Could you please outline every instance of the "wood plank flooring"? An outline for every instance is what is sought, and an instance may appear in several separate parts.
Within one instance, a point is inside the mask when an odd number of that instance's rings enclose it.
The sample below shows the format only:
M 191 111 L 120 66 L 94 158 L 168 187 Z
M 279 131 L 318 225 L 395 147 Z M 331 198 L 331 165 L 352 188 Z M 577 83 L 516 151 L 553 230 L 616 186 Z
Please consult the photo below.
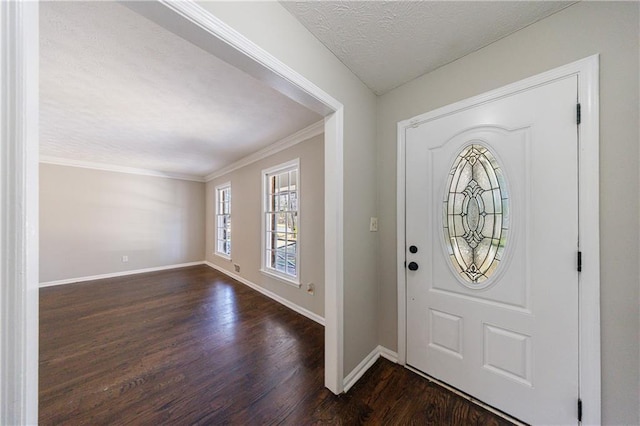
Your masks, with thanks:
M 323 387 L 323 327 L 205 265 L 185 268 L 40 289 L 40 379 L 39 420 L 41 425 L 160 424 L 228 424 L 251 425 L 274 424 L 298 425 L 315 424 L 348 425 L 365 424 L 507 425 L 511 424 L 421 377 L 386 360 L 379 360 L 346 395 L 336 396 Z

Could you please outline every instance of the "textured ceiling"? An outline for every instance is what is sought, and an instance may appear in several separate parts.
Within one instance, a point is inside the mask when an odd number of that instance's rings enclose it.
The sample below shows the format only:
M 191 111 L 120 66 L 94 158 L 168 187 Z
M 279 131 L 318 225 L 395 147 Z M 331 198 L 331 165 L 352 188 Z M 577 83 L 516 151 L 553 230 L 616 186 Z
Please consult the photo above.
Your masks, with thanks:
M 322 118 L 271 88 L 117 3 L 107 2 L 41 2 L 40 10 L 40 153 L 44 156 L 198 176 L 204 176 L 318 121 Z
M 378 94 L 382 94 L 421 75 L 457 59 L 569 6 L 574 2 L 544 1 L 360 1 L 282 1 L 283 6 L 326 46 L 371 89 Z

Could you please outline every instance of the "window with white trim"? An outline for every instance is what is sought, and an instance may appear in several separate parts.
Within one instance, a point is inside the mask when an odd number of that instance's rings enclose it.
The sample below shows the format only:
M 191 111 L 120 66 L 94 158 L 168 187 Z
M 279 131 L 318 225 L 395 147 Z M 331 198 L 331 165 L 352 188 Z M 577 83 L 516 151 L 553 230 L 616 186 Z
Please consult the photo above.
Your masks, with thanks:
M 216 231 L 215 240 L 215 253 L 226 258 L 230 258 L 231 252 L 231 183 L 226 183 L 216 187 L 216 210 L 215 227 Z
M 299 217 L 299 202 L 300 198 L 299 185 L 299 158 L 292 161 L 267 170 L 263 171 L 263 264 L 263 272 L 273 275 L 288 282 L 299 286 L 299 238 L 300 234 Z

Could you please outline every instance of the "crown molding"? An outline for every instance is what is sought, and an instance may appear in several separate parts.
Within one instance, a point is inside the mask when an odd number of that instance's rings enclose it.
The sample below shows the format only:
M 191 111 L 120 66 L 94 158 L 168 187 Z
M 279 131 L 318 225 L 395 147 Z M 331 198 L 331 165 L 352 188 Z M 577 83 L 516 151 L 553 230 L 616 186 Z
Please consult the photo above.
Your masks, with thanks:
M 235 162 L 218 170 L 213 172 L 205 177 L 205 181 L 207 182 L 253 163 L 305 141 L 320 134 L 324 133 L 324 120 L 321 120 L 289 136 L 266 147 Z
M 78 160 L 49 156 L 40 156 L 39 162 L 46 164 L 74 167 L 113 172 L 139 175 L 174 179 L 199 182 L 205 182 L 204 178 L 200 176 L 186 174 L 165 172 L 146 169 L 134 168 L 103 163 Z
M 321 120 L 289 136 L 266 147 L 204 177 L 200 176 L 178 173 L 165 172 L 153 170 L 129 167 L 103 163 L 79 160 L 50 156 L 40 156 L 39 162 L 45 164 L 50 164 L 64 166 L 131 174 L 191 181 L 200 182 L 208 182 L 216 178 L 253 163 L 316 136 L 324 132 L 324 120 Z

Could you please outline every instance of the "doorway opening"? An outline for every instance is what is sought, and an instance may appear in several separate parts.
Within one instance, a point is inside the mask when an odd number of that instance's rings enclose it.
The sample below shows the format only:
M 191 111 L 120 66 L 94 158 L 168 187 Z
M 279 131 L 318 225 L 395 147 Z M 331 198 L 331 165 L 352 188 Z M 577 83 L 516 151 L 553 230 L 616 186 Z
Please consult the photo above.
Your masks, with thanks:
M 2 156 L 12 160 L 2 163 L 7 181 L 15 190 L 10 198 L 2 199 L 2 214 L 7 220 L 5 232 L 16 232 L 13 242 L 2 246 L 3 280 L 14 285 L 1 295 L 2 313 L 6 313 L 0 347 L 4 364 L 1 372 L 4 392 L 17 396 L 13 401 L 3 398 L 3 413 L 10 413 L 5 423 L 37 423 L 38 385 L 37 351 L 38 331 L 38 134 L 38 2 L 9 2 L 2 5 L 0 18 L 9 25 L 2 25 L 2 50 L 7 66 L 1 81 L 12 92 L 3 101 L 2 117 L 3 135 L 14 142 L 15 151 Z M 139 13 L 198 45 L 203 44 L 217 52 L 217 56 L 274 88 L 299 103 L 324 116 L 325 151 L 325 216 L 325 386 L 335 393 L 343 391 L 343 266 L 343 131 L 344 117 L 342 104 L 299 74 L 195 3 L 158 2 L 133 2 L 128 5 Z

